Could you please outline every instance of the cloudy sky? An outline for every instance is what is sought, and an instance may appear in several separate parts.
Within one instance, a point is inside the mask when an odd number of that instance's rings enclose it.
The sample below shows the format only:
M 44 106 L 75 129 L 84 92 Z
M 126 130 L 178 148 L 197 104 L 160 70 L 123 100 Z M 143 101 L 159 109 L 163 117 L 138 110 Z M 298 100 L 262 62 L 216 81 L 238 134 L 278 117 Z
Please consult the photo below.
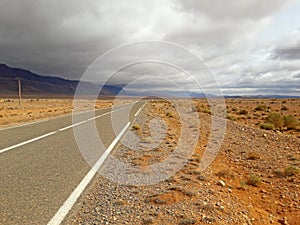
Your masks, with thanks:
M 177 44 L 201 58 L 203 62 L 215 77 L 224 94 L 271 94 L 300 95 L 300 0 L 239 0 L 129 0 L 89 0 L 83 1 L 67 0 L 63 1 L 55 0 L 25 0 L 0 0 L 0 62 L 11 66 L 25 68 L 40 74 L 55 75 L 70 79 L 80 79 L 88 67 L 100 56 L 111 49 L 124 44 L 148 40 L 163 41 Z M 163 78 L 165 74 L 172 74 L 174 83 L 181 85 L 179 81 L 185 80 L 185 76 L 182 71 L 145 62 L 144 66 L 138 65 L 123 69 L 120 79 L 115 79 L 116 83 L 122 83 L 130 76 L 137 77 L 144 74 L 158 73 Z M 177 58 L 176 52 L 167 50 L 163 54 L 172 58 Z M 124 60 L 125 54 L 119 56 L 111 59 L 117 61 Z M 194 71 L 196 79 L 201 80 L 201 72 Z M 108 70 L 104 66 L 97 69 L 104 73 Z M 196 68 L 191 60 L 190 68 Z

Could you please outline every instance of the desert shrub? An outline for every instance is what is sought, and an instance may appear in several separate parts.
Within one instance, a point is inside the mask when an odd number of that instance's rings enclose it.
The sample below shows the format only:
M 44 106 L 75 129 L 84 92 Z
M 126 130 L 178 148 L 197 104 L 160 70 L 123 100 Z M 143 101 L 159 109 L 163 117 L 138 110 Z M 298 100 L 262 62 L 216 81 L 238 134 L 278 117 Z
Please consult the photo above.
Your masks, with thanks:
M 166 115 L 168 117 L 173 117 L 173 114 L 171 112 L 167 112 Z
M 196 105 L 196 108 L 197 112 L 201 112 L 202 108 L 200 105 Z
M 250 175 L 246 183 L 249 185 L 254 186 L 259 186 L 259 185 L 261 182 L 261 177 L 256 174 L 250 174 Z
M 278 177 L 283 177 L 284 175 L 283 176 L 283 171 L 280 169 L 276 169 L 275 171 L 274 169 L 274 174 Z
M 293 176 L 297 174 L 298 172 L 299 174 L 299 168 L 298 168 L 294 166 L 290 166 L 286 168 L 285 168 L 283 172 L 284 176 Z
M 288 110 L 288 107 L 284 106 L 283 107 L 282 105 L 281 110 L 286 111 Z
M 204 113 L 211 115 L 211 113 L 210 109 L 205 108 L 201 111 Z
M 237 121 L 238 119 L 239 118 L 233 115 L 227 115 L 227 119 L 234 121 Z
M 216 173 L 215 175 L 219 177 L 228 178 L 233 178 L 234 176 L 234 174 L 230 171 L 228 169 L 224 170 L 226 169 L 222 170 Z
M 247 115 L 248 113 L 248 111 L 244 109 L 243 109 L 239 111 L 239 115 Z
M 298 131 L 300 131 L 300 126 L 296 126 L 295 130 Z
M 266 120 L 266 124 L 267 123 L 273 124 L 276 129 L 282 129 L 283 125 L 284 125 L 284 121 L 282 117 L 279 113 L 271 113 L 267 116 Z
M 267 106 L 265 105 L 257 105 L 259 106 L 255 107 L 254 111 L 263 111 L 267 110 Z
M 239 110 L 236 108 L 232 108 L 231 111 L 233 112 L 237 112 Z
M 257 118 L 261 117 L 261 115 L 257 113 L 254 113 L 253 116 Z
M 274 171 L 275 175 L 279 177 L 284 177 L 293 176 L 297 174 L 298 172 L 299 174 L 299 168 L 298 168 L 295 166 L 289 166 L 284 169 L 283 170 L 279 169 L 278 169 Z
M 256 152 L 250 152 L 248 155 L 247 159 L 249 160 L 253 160 L 260 159 L 260 155 Z
M 208 106 L 204 104 L 200 104 L 202 105 L 197 105 L 196 107 L 198 112 L 206 113 L 204 112 L 208 110 L 209 110 L 209 106 Z
M 282 101 L 283 105 L 284 104 L 288 102 L 285 100 Z
M 288 115 L 283 117 L 284 121 L 284 126 L 288 128 L 289 129 L 295 129 L 298 124 L 298 122 L 296 118 L 295 117 L 291 115 Z
M 196 224 L 197 221 L 195 219 L 191 219 L 185 218 L 187 219 L 182 219 L 179 223 L 179 225 L 189 225 Z
M 245 190 L 248 188 L 246 186 L 246 182 L 244 181 L 240 181 L 240 185 L 239 189 Z
M 133 130 L 140 130 L 140 125 L 136 124 L 135 123 L 132 127 Z
M 275 129 L 273 124 L 269 123 L 263 123 L 265 124 L 261 124 L 259 125 L 261 129 L 270 130 L 274 130 Z

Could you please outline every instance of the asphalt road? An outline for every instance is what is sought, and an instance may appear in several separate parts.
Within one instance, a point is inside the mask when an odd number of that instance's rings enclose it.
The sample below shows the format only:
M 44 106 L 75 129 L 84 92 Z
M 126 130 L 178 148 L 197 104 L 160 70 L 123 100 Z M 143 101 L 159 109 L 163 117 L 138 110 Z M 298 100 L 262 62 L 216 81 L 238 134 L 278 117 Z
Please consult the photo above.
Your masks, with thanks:
M 54 215 L 77 186 L 90 170 L 91 166 L 86 162 L 78 148 L 74 135 L 72 126 L 72 116 L 68 115 L 50 119 L 46 121 L 8 129 L 0 130 L 0 224 L 6 225 L 15 224 L 30 225 L 39 224 L 47 224 Z M 138 102 L 131 109 L 129 118 L 125 115 L 132 105 L 122 106 L 115 109 L 105 109 L 99 110 L 93 115 L 86 113 L 79 114 L 73 124 L 78 122 L 78 127 L 86 129 L 86 133 L 89 134 L 91 128 L 90 124 L 95 123 L 98 134 L 106 149 L 110 145 L 120 131 L 128 122 L 133 120 L 135 115 L 145 102 Z M 111 125 L 111 117 L 113 113 L 114 123 L 119 125 L 114 130 Z M 93 147 L 93 143 L 88 140 L 87 145 Z M 87 120 L 95 116 L 99 118 Z

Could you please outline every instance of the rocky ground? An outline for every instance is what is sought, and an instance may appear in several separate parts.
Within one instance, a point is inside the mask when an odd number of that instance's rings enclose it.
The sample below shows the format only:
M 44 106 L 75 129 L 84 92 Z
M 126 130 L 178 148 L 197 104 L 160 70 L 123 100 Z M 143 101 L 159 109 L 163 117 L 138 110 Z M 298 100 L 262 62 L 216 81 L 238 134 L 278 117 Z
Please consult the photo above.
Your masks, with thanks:
M 265 124 L 267 118 L 271 113 L 275 113 L 281 115 L 282 119 L 287 116 L 293 117 L 294 121 L 293 126 L 288 127 L 284 126 L 281 128 L 273 128 L 276 130 L 287 135 L 292 135 L 300 138 L 300 103 L 300 99 L 275 99 L 263 98 L 259 99 L 243 98 L 231 98 L 225 99 L 226 107 L 226 114 L 228 119 L 242 125 L 260 128 L 260 125 Z M 206 99 L 196 99 L 194 100 L 197 110 L 204 113 L 209 114 L 211 113 L 210 107 Z
M 110 160 L 100 171 L 103 176 L 99 175 L 94 180 L 64 222 L 64 224 L 174 224 L 182 225 L 195 224 L 300 224 L 300 176 L 299 172 L 300 162 L 300 143 L 299 138 L 274 131 L 266 131 L 259 128 L 227 120 L 226 132 L 220 150 L 208 168 L 202 171 L 199 166 L 203 161 L 203 156 L 210 143 L 211 118 L 208 114 L 189 109 L 184 112 L 190 116 L 197 114 L 200 119 L 200 132 L 193 120 L 186 120 L 183 125 L 178 119 L 178 115 L 171 104 L 157 100 L 149 103 L 145 106 L 129 132 L 123 137 L 124 144 L 120 146 L 113 152 L 113 156 L 130 167 L 118 168 L 118 163 Z M 180 161 L 187 156 L 187 162 L 181 169 L 171 176 L 174 171 L 168 167 L 166 171 L 156 170 L 152 166 L 166 161 L 172 154 Z M 177 154 L 176 148 L 184 140 L 191 141 L 196 131 L 200 134 L 195 150 L 191 155 Z M 150 123 L 157 117 L 161 118 L 165 122 Z M 185 135 L 179 131 L 185 126 Z M 166 175 L 170 177 L 165 180 L 159 180 Z M 160 131 L 155 135 L 155 129 Z

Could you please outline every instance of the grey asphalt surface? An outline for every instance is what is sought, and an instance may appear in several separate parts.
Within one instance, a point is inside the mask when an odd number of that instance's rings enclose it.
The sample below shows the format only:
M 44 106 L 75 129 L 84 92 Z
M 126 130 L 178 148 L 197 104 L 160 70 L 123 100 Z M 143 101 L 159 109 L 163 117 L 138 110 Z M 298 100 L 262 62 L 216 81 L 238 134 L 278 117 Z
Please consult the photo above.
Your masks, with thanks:
M 19 147 L 0 154 L 0 224 L 6 225 L 15 224 L 47 224 L 52 217 L 82 179 L 92 167 L 85 160 L 79 150 L 74 136 L 73 129 L 71 128 Z M 53 118 L 47 121 L 9 129 L 0 130 L 0 150 L 19 143 L 68 126 L 72 124 L 72 115 L 62 116 L 64 117 Z M 111 113 L 104 116 L 80 125 L 86 129 L 86 133 L 89 134 L 90 124 L 95 122 L 99 136 L 106 147 L 113 141 L 119 130 L 125 126 L 128 121 L 126 114 L 130 107 L 129 105 L 113 113 L 113 118 L 118 126 L 115 133 L 111 125 Z M 129 118 L 130 122 L 134 119 L 134 115 L 145 102 L 138 102 L 131 109 Z M 78 120 L 84 120 L 91 117 L 91 113 L 84 113 L 77 117 Z M 110 111 L 111 109 L 97 110 L 96 115 L 100 115 Z M 89 142 L 87 145 L 91 146 L 94 144 Z

